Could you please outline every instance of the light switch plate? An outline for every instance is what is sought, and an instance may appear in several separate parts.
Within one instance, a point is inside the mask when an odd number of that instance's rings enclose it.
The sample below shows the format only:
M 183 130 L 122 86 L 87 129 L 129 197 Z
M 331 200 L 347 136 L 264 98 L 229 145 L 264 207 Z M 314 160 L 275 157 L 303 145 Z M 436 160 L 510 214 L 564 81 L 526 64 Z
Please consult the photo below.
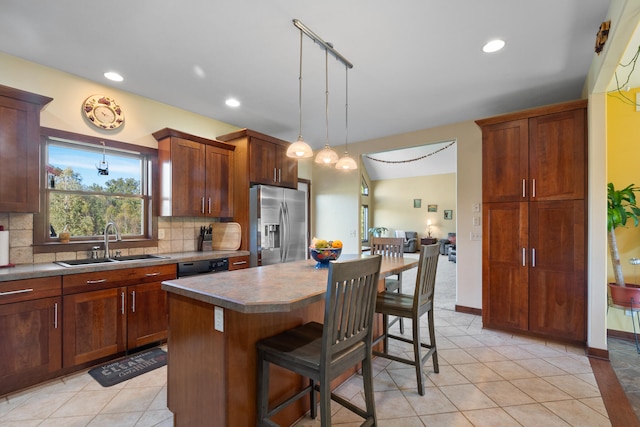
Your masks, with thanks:
M 214 329 L 221 332 L 224 332 L 224 313 L 223 308 L 216 306 L 214 308 Z
M 474 213 L 476 213 L 480 212 L 480 205 L 479 203 L 476 203 L 472 204 L 472 212 Z
M 474 216 L 473 219 L 473 226 L 477 226 L 475 227 L 481 226 L 481 218 L 477 216 Z

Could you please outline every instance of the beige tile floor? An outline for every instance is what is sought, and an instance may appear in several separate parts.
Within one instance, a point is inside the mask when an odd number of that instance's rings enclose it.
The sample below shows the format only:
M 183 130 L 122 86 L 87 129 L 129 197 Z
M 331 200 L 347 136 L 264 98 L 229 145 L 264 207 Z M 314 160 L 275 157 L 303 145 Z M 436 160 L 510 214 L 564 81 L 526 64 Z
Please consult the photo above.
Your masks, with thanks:
M 417 395 L 413 367 L 379 358 L 375 362 L 375 401 L 380 426 L 408 427 L 419 426 L 610 426 L 609 420 L 589 363 L 582 348 L 569 346 L 482 329 L 481 317 L 438 308 L 436 312 L 437 343 L 440 363 L 440 373 L 434 374 L 430 361 L 425 396 Z M 0 402 L 0 426 L 172 426 L 173 417 L 166 407 L 166 366 L 115 386 L 103 388 L 83 371 L 4 398 Z M 339 387 L 337 393 L 363 405 L 361 378 L 356 375 Z M 348 427 L 360 424 L 359 418 L 333 402 L 332 424 Z M 298 422 L 295 427 L 318 426 L 319 421 L 306 418 Z M 411 352 L 410 346 L 393 345 L 393 352 Z

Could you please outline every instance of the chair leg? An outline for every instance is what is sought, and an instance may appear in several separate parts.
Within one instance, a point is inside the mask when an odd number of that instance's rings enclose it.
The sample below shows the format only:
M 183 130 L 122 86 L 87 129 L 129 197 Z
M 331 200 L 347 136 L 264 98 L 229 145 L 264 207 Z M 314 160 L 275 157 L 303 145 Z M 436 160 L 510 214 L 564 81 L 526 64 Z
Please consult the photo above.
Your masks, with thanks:
M 422 397 L 425 393 L 424 391 L 423 378 L 423 371 L 421 351 L 420 326 L 420 319 L 417 315 L 412 318 L 413 334 L 413 339 L 414 355 L 416 375 L 417 380 L 418 392 Z
M 397 291 L 400 295 L 402 292 L 402 273 L 399 273 L 398 276 L 398 289 Z M 403 336 L 405 331 L 404 324 L 404 318 L 400 317 L 399 322 L 400 328 L 400 332 Z
M 369 418 L 373 421 L 373 426 L 377 425 L 377 419 L 375 409 L 374 393 L 373 382 L 373 371 L 372 367 L 371 352 L 362 362 L 362 366 L 363 382 L 365 397 L 366 412 Z
M 257 426 L 264 426 L 264 420 L 268 412 L 268 407 L 269 403 L 268 399 L 269 393 L 269 362 L 264 360 L 264 353 L 258 350 L 258 370 L 257 375 L 258 379 L 257 394 Z
M 321 380 L 320 389 L 320 409 L 321 427 L 327 427 L 331 426 L 331 395 L 330 382 L 328 378 Z
M 383 338 L 384 336 L 383 343 L 383 351 L 384 353 L 388 353 L 388 330 L 389 328 L 388 324 L 389 320 L 389 316 L 385 314 L 383 316 Z
M 428 311 L 429 333 L 430 345 L 433 349 L 432 356 L 433 364 L 435 373 L 439 373 L 439 368 L 437 350 L 435 333 L 434 320 L 434 310 L 432 309 Z
M 316 384 L 314 380 L 310 378 L 309 382 L 310 386 L 310 414 L 312 419 L 316 419 L 317 415 L 317 403 L 318 405 L 317 397 Z

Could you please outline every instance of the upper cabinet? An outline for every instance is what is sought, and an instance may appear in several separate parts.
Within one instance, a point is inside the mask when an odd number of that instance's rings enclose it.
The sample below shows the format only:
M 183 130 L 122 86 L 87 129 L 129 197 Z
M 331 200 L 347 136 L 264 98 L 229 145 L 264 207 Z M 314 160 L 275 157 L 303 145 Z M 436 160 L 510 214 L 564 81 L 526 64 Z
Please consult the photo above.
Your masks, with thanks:
M 229 142 L 237 147 L 237 164 L 241 169 L 237 171 L 248 175 L 251 184 L 264 184 L 292 188 L 296 188 L 298 175 L 297 160 L 286 156 L 286 151 L 290 143 L 247 129 L 216 137 L 222 141 Z
M 482 128 L 483 158 L 483 202 L 491 202 L 567 200 L 584 199 L 586 184 L 585 163 L 586 101 L 576 101 L 565 104 L 560 104 L 531 111 L 512 114 L 476 121 Z
M 51 98 L 0 85 L 0 212 L 39 212 L 39 180 L 41 175 L 39 171 L 40 161 L 39 153 L 40 137 L 40 110 L 53 99 Z
M 160 216 L 188 216 L 233 217 L 234 146 L 217 141 L 191 135 L 171 129 L 166 128 L 152 134 L 158 141 L 159 174 L 160 182 Z

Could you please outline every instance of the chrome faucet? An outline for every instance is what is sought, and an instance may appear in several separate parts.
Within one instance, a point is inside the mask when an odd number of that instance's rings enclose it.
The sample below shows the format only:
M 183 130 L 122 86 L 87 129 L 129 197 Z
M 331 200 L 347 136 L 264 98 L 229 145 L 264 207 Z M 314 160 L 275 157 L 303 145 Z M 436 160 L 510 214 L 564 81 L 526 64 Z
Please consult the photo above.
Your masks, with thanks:
M 108 231 L 111 226 L 112 226 L 115 232 L 116 240 L 116 241 L 120 241 L 122 240 L 119 232 L 115 223 L 113 222 L 109 222 L 106 226 L 104 232 L 104 245 L 105 253 L 104 257 L 106 258 L 110 258 L 109 247 L 109 242 Z

